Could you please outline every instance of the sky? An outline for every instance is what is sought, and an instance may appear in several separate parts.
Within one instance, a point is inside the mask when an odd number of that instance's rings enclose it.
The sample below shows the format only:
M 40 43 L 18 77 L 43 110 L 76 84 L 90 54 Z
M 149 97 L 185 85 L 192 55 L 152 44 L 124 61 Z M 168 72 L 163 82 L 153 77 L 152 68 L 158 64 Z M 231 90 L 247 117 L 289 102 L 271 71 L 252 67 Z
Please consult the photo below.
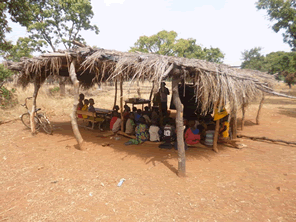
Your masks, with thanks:
M 196 43 L 205 47 L 218 47 L 225 54 L 224 63 L 233 66 L 238 66 L 242 63 L 241 54 L 244 50 L 249 50 L 255 47 L 263 47 L 262 53 L 265 54 L 276 51 L 290 51 L 289 45 L 283 42 L 283 38 L 281 33 L 276 33 L 271 29 L 272 23 L 268 19 L 265 11 L 258 11 L 255 6 L 256 0 L 148 0 L 91 0 L 94 14 L 92 23 L 97 25 L 100 30 L 99 36 L 89 31 L 81 32 L 88 45 L 95 46 L 106 49 L 114 49 L 120 51 L 127 51 L 132 47 L 139 37 L 144 35 L 149 36 L 153 35 L 163 30 L 178 32 L 178 38 L 193 38 L 197 40 Z M 13 32 L 7 36 L 9 40 L 16 41 L 18 37 L 26 35 L 25 29 L 12 24 Z

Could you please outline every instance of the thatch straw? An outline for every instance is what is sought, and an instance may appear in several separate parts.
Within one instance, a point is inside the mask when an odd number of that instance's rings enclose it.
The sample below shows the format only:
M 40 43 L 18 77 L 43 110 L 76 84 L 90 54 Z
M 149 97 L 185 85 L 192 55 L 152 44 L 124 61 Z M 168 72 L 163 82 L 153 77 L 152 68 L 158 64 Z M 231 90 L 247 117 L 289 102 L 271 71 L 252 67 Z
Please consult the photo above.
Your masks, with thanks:
M 226 65 L 211 63 L 203 60 L 182 58 L 152 54 L 119 52 L 118 51 L 99 49 L 93 49 L 89 47 L 85 47 L 70 51 L 43 55 L 40 57 L 29 59 L 24 59 L 19 63 L 6 62 L 9 69 L 20 71 L 19 82 L 22 86 L 26 86 L 30 81 L 40 81 L 42 84 L 49 75 L 68 75 L 68 61 L 71 57 L 75 57 L 79 63 L 76 68 L 78 79 L 83 87 L 90 87 L 96 83 L 108 81 L 112 81 L 122 75 L 124 79 L 132 82 L 136 80 L 149 80 L 159 86 L 161 82 L 165 78 L 170 78 L 174 75 L 180 75 L 180 78 L 194 83 L 196 99 L 201 105 L 202 111 L 205 112 L 212 107 L 215 102 L 220 101 L 219 106 L 225 104 L 229 109 L 234 111 L 241 107 L 243 103 L 247 103 L 261 96 L 262 91 L 267 92 L 273 92 L 272 87 L 275 81 L 273 76 L 253 70 L 244 70 L 232 68 Z

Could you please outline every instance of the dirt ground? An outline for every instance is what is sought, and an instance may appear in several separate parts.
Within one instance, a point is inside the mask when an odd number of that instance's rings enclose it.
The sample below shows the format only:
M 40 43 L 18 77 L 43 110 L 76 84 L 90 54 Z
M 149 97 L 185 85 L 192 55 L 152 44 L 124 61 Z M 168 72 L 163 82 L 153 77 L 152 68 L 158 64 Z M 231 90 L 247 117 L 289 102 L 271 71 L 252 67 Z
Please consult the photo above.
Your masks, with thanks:
M 76 143 L 71 130 L 70 120 L 68 116 L 56 117 L 51 118 L 55 128 L 54 134 L 50 136 L 41 132 L 33 138 L 20 120 L 0 125 L 0 221 L 144 221 L 296 221 L 296 146 L 291 146 L 241 139 L 240 142 L 248 146 L 239 150 L 220 145 L 218 154 L 209 149 L 191 148 L 186 153 L 187 178 L 176 177 L 177 165 L 177 152 L 173 150 L 161 150 L 156 146 L 144 144 L 143 145 L 123 146 L 127 139 L 122 137 L 119 141 L 99 137 L 99 131 L 80 130 L 88 149 L 83 151 L 76 150 Z M 254 125 L 258 105 L 251 105 L 248 109 L 246 117 L 246 126 L 242 134 L 253 136 L 262 136 L 296 142 L 296 101 L 280 98 L 268 97 L 262 111 L 261 125 Z M 121 187 L 116 186 L 122 177 L 126 179 Z M 104 147 L 100 145 L 105 142 L 110 142 L 112 146 Z

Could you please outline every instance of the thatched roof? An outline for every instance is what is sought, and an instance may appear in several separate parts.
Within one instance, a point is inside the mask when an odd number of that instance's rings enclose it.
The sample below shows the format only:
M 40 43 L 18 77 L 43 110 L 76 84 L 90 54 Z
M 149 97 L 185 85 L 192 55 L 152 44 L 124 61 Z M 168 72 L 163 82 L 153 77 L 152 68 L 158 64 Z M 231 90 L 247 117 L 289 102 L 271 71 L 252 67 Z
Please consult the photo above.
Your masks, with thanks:
M 273 93 L 272 86 L 274 82 L 273 76 L 258 71 L 237 69 L 223 64 L 218 64 L 196 59 L 191 59 L 160 55 L 154 54 L 121 52 L 112 50 L 98 49 L 94 49 L 90 47 L 82 47 L 74 49 L 55 53 L 44 54 L 38 57 L 30 58 L 23 58 L 21 62 L 17 63 L 9 62 L 6 64 L 9 69 L 19 71 L 19 84 L 25 87 L 29 82 L 36 81 L 43 83 L 49 75 L 69 76 L 68 69 L 71 60 L 76 59 L 76 69 L 77 77 L 83 87 L 90 87 L 97 82 L 103 82 L 115 79 L 121 76 L 126 80 L 132 81 L 136 79 L 153 81 L 159 85 L 162 80 L 177 75 L 182 79 L 190 80 L 194 83 L 196 91 L 196 99 L 201 102 L 203 111 L 206 111 L 211 105 L 217 101 L 224 101 L 231 110 L 235 110 L 240 107 L 243 103 L 247 103 L 261 96 L 262 92 Z

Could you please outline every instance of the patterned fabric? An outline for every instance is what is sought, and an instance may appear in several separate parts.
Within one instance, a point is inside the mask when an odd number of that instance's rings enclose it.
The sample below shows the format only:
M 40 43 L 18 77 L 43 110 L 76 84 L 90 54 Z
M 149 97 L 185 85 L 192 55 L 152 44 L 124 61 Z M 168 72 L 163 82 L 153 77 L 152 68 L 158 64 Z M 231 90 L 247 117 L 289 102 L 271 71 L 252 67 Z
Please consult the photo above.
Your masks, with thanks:
M 133 144 L 140 144 L 148 140 L 149 138 L 148 128 L 146 124 L 139 124 L 136 128 L 135 133 L 136 131 L 136 139 L 132 139 L 128 141 L 132 143 Z

